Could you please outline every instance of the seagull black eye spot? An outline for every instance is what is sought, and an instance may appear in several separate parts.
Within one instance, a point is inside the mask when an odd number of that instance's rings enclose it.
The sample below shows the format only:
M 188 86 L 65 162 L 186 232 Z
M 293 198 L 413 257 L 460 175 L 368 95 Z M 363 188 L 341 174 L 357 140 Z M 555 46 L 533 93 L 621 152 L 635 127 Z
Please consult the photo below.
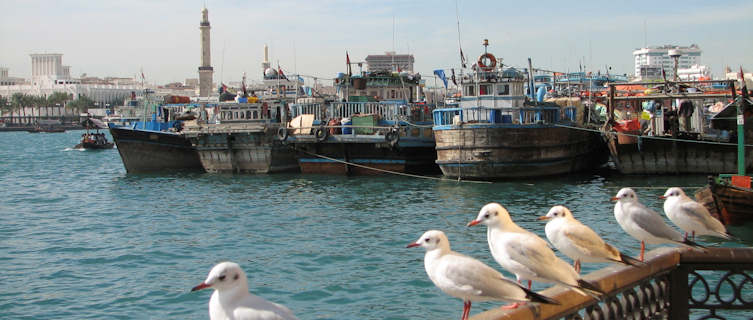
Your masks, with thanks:
M 224 281 L 226 277 L 225 275 L 221 275 L 219 278 L 220 281 Z

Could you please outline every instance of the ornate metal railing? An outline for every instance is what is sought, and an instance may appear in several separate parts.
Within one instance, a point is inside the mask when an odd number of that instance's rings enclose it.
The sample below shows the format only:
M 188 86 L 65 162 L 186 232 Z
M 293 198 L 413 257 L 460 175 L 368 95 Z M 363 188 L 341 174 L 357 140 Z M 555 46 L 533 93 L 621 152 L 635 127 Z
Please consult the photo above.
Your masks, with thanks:
M 473 316 L 471 320 L 510 319 L 749 319 L 753 317 L 753 248 L 709 248 L 707 252 L 694 250 L 670 248 L 659 248 L 648 253 L 647 265 L 642 267 L 610 266 L 587 275 L 583 278 L 593 283 L 607 293 L 601 301 L 558 286 L 540 292 L 559 301 L 561 305 L 528 304 L 513 310 L 504 310 L 497 308 Z

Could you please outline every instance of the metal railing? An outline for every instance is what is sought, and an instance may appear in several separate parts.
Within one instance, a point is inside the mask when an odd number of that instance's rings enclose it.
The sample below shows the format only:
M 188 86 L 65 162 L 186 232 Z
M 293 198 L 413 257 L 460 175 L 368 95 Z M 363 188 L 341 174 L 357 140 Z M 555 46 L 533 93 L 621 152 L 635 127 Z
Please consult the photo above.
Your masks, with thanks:
M 513 310 L 494 309 L 473 316 L 471 320 L 512 319 L 731 319 L 750 318 L 753 308 L 753 248 L 710 248 L 705 252 L 683 248 L 659 248 L 648 253 L 645 267 L 612 266 L 596 271 L 583 277 L 603 290 L 607 294 L 600 302 L 588 296 L 584 296 L 572 290 L 556 286 L 539 293 L 558 300 L 561 305 L 546 305 L 530 303 Z
M 437 109 L 433 111 L 433 119 L 435 125 L 451 125 L 461 123 L 508 123 L 512 124 L 514 119 L 516 124 L 538 124 L 543 123 L 548 124 L 560 122 L 562 112 L 565 112 L 565 117 L 571 120 L 575 120 L 575 115 L 574 108 L 568 108 L 564 111 L 558 107 L 536 107 L 514 108 L 491 108 L 478 106 L 471 108 L 447 108 Z
M 314 115 L 314 121 L 321 121 L 334 118 L 350 118 L 356 115 L 374 114 L 379 115 L 379 119 L 395 123 L 402 121 L 414 121 L 421 122 L 430 121 L 430 108 L 425 105 L 410 104 L 399 102 L 390 101 L 386 102 L 334 102 L 329 104 L 313 103 L 291 104 L 291 117 L 294 118 L 300 115 L 307 114 Z

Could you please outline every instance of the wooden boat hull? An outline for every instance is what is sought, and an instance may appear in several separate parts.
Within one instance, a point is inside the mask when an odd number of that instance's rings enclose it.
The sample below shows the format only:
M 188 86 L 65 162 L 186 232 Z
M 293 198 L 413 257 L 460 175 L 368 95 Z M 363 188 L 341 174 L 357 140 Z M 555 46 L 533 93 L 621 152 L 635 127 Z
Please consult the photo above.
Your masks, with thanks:
M 110 142 L 103 144 L 89 143 L 83 142 L 78 144 L 73 148 L 78 149 L 86 149 L 95 150 L 110 149 L 114 147 L 114 143 Z
M 726 225 L 742 225 L 749 221 L 753 220 L 753 189 L 751 189 L 718 183 L 711 177 L 710 182 L 708 186 L 696 192 L 695 195 L 696 199 L 708 209 L 710 213 Z
M 326 141 L 317 142 L 315 138 L 296 137 L 296 141 L 291 143 L 298 152 L 298 162 L 302 173 L 324 174 L 359 175 L 378 175 L 388 173 L 384 171 L 415 174 L 434 174 L 439 172 L 439 168 L 435 163 L 434 139 L 408 139 L 403 137 L 393 145 L 382 137 L 349 138 L 346 134 L 342 140 L 337 137 L 329 137 Z
M 598 168 L 607 161 L 607 151 L 605 145 L 598 132 L 579 130 L 548 125 L 465 125 L 435 130 L 437 162 L 445 176 L 485 180 L 490 180 L 558 175 Z
M 171 171 L 204 171 L 195 148 L 191 144 L 183 135 L 171 133 L 155 131 L 136 130 L 128 128 L 111 127 L 110 132 L 117 147 L 127 173 L 141 173 Z
M 196 147 L 202 165 L 207 172 L 218 173 L 247 173 L 258 174 L 284 172 L 294 172 L 299 170 L 293 149 L 283 144 L 276 136 L 276 131 L 271 129 L 267 130 L 261 129 L 236 132 L 216 130 L 211 132 L 199 133 L 190 139 Z
M 607 142 L 611 157 L 617 169 L 624 174 L 681 174 L 685 173 L 702 174 L 717 174 L 733 172 L 737 172 L 737 146 L 694 142 L 686 142 L 661 139 L 643 138 L 638 139 L 635 143 L 621 144 L 614 135 L 608 135 Z M 753 148 L 746 147 L 746 170 L 753 170 Z

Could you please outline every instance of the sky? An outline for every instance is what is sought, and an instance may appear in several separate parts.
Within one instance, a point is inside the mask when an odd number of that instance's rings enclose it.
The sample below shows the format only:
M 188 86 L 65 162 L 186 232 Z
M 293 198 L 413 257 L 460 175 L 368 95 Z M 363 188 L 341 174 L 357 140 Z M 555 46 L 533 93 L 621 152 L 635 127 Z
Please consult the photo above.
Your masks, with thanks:
M 63 53 L 63 64 L 71 66 L 71 76 L 132 77 L 143 71 L 148 82 L 162 84 L 198 77 L 200 58 L 199 24 L 203 6 L 208 7 L 211 26 L 211 56 L 215 82 L 239 81 L 245 71 L 249 80 L 260 80 L 264 44 L 269 45 L 272 64 L 279 65 L 288 74 L 297 73 L 326 80 L 345 70 L 346 51 L 352 61 L 362 61 L 368 55 L 393 51 L 415 55 L 415 69 L 428 79 L 434 69 L 459 68 L 459 44 L 469 60 L 474 61 L 483 53 L 482 39 L 490 39 L 488 50 L 507 65 L 525 67 L 530 56 L 535 68 L 563 71 L 578 71 L 581 65 L 592 71 L 610 69 L 613 74 L 633 73 L 633 50 L 644 46 L 697 44 L 702 50 L 701 61 L 719 77 L 725 67 L 753 69 L 753 0 L 675 1 L 563 1 L 377 0 L 261 0 L 125 0 L 0 0 L 0 66 L 9 68 L 9 76 L 31 78 L 31 53 Z

